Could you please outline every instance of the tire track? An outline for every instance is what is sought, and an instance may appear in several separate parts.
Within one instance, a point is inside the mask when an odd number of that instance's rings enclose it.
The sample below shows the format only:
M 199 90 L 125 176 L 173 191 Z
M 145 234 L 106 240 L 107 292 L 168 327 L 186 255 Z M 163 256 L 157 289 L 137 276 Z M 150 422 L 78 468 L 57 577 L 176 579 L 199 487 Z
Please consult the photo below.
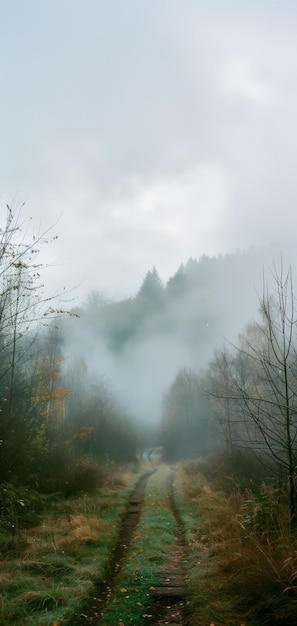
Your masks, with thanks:
M 146 485 L 150 477 L 156 470 L 151 470 L 140 478 L 132 494 L 129 499 L 127 508 L 120 527 L 117 541 L 114 548 L 112 557 L 108 564 L 104 580 L 96 584 L 92 596 L 84 605 L 80 613 L 72 618 L 66 623 L 70 626 L 98 625 L 100 622 L 100 617 L 113 591 L 116 579 L 119 574 L 139 521 L 141 513 L 143 496 Z
M 170 508 L 176 523 L 175 541 L 171 548 L 171 551 L 165 563 L 160 567 L 159 576 L 159 585 L 155 587 L 151 623 L 158 625 L 177 626 L 187 626 L 187 601 L 186 597 L 187 587 L 187 571 L 186 562 L 187 554 L 183 523 L 175 501 L 173 488 L 175 473 L 174 469 L 169 478 L 169 490 L 168 499 Z
M 168 504 L 175 522 L 175 538 L 165 562 L 160 567 L 158 573 L 158 584 L 150 587 L 152 594 L 148 613 L 144 615 L 141 624 L 148 625 L 187 626 L 187 568 L 186 563 L 187 555 L 183 524 L 179 511 L 176 505 L 173 488 L 175 475 L 175 470 L 171 470 L 166 480 L 166 486 L 168 490 Z M 141 477 L 129 499 L 126 511 L 121 524 L 116 544 L 114 548 L 112 557 L 109 562 L 104 580 L 97 584 L 91 597 L 84 605 L 80 613 L 67 622 L 68 626 L 100 625 L 104 610 L 108 610 L 107 605 L 114 591 L 117 580 L 120 574 L 138 525 L 142 511 L 143 497 L 148 480 L 156 470 L 150 470 Z

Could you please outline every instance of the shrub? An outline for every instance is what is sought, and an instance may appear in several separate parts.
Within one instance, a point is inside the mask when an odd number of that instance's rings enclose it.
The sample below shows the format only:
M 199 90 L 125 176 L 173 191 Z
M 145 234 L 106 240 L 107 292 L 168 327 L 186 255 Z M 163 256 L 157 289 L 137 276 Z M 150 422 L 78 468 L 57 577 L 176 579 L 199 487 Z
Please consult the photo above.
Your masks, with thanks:
M 0 486 L 0 526 L 4 530 L 9 530 L 13 537 L 14 529 L 20 528 L 27 528 L 36 525 L 40 522 L 40 515 L 44 508 L 45 502 L 45 498 L 32 489 L 23 487 L 16 487 L 9 483 L 2 483 Z
M 104 470 L 99 465 L 87 460 L 82 460 L 71 468 L 64 487 L 64 494 L 66 497 L 73 496 L 81 492 L 87 493 L 91 493 L 104 484 L 106 477 Z
M 229 495 L 237 491 L 244 493 L 246 489 L 259 491 L 263 482 L 272 479 L 272 472 L 270 468 L 264 467 L 261 463 L 249 450 L 245 449 L 234 448 L 230 450 L 217 450 L 200 459 L 199 462 L 200 471 L 208 481 L 215 483 L 222 490 Z
M 31 468 L 31 472 L 28 472 L 27 479 L 28 483 L 36 488 L 38 492 L 46 494 L 57 493 L 67 497 L 75 495 L 81 492 L 90 493 L 103 484 L 105 479 L 105 472 L 102 466 L 87 457 L 79 457 L 62 443 L 47 446 L 40 458 L 35 458 Z

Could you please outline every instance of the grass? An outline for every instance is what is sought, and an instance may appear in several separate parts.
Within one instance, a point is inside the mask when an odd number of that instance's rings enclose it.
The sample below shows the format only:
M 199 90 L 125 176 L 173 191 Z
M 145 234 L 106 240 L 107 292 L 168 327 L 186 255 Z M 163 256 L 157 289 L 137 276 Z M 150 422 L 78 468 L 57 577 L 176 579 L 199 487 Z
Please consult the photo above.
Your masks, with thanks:
M 120 624 L 139 625 L 149 619 L 154 587 L 158 582 L 158 571 L 161 564 L 165 562 L 167 556 L 170 552 L 170 547 L 173 542 L 176 529 L 175 522 L 168 505 L 168 481 L 171 471 L 166 467 L 161 466 L 151 478 L 147 484 L 141 518 L 129 552 L 121 570 L 113 593 L 100 620 L 100 626 L 112 626 Z
M 189 581 L 188 592 L 189 610 L 188 621 L 191 626 L 204 626 L 208 624 L 238 626 L 242 623 L 241 617 L 235 609 L 227 595 L 223 577 L 216 570 L 216 562 L 211 552 L 209 525 L 214 529 L 214 523 L 211 519 L 216 511 L 217 521 L 222 518 L 222 514 L 224 510 L 224 504 L 219 496 L 213 493 L 200 475 L 192 476 L 187 475 L 180 466 L 175 483 L 175 499 L 185 527 L 185 537 L 189 550 L 188 564 L 189 568 Z
M 203 478 L 202 474 L 193 472 L 193 466 L 180 468 L 175 485 L 176 498 L 186 529 L 186 538 L 191 551 L 189 562 L 190 570 L 189 600 L 191 608 L 189 623 L 193 626 L 203 626 L 207 624 L 237 626 L 244 624 L 251 626 L 262 626 L 266 624 L 275 624 L 284 625 L 295 624 L 297 611 L 297 542 L 290 537 L 287 511 L 281 507 L 278 511 L 277 527 L 273 513 L 273 493 L 267 498 L 267 488 L 263 487 L 263 493 L 254 495 L 246 492 L 242 495 L 238 492 L 226 495 L 214 482 L 213 486 Z
M 174 484 L 175 499 L 185 527 L 185 538 L 188 546 L 189 586 L 188 626 L 241 626 L 281 626 L 295 624 L 297 611 L 297 540 L 290 535 L 287 511 L 265 484 L 258 493 L 228 489 L 224 492 L 222 477 L 219 482 L 206 480 L 202 474 L 200 463 L 192 462 L 178 467 Z M 0 626 L 61 625 L 80 611 L 85 599 L 89 597 L 96 582 L 103 578 L 114 547 L 121 518 L 130 494 L 139 477 L 131 472 L 114 475 L 95 494 L 66 499 L 54 499 L 37 515 L 41 521 L 35 527 L 19 529 L 14 537 L 9 528 L 2 525 L 0 540 Z M 146 624 L 150 619 L 154 589 L 158 582 L 159 567 L 166 562 L 176 535 L 176 523 L 169 506 L 168 493 L 170 468 L 160 465 L 147 484 L 141 518 L 109 599 L 100 618 L 100 626 Z M 24 507 L 20 497 L 19 506 Z
M 13 538 L 8 530 L 2 529 L 1 535 L 2 557 L 0 561 L 0 626 L 27 626 L 31 624 L 45 625 L 62 624 L 67 615 L 72 614 L 78 609 L 84 597 L 88 596 L 95 580 L 103 576 L 107 562 L 110 557 L 118 529 L 118 525 L 126 505 L 127 499 L 137 479 L 137 475 L 130 472 L 112 476 L 96 493 L 73 498 L 52 500 L 44 510 L 42 522 L 35 527 L 19 529 Z

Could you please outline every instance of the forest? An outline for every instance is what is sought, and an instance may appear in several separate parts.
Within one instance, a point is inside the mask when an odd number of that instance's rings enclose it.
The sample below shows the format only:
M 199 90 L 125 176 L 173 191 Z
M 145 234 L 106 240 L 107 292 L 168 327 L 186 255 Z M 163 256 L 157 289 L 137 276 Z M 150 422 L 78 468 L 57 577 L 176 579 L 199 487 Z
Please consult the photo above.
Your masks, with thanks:
M 38 246 L 48 245 L 50 237 L 41 237 L 28 242 L 20 239 L 21 218 L 8 210 L 7 223 L 2 232 L 1 251 L 2 302 L 1 327 L 2 344 L 1 409 L 3 424 L 1 473 L 4 480 L 19 470 L 24 479 L 35 476 L 41 454 L 44 468 L 47 455 L 57 454 L 57 462 L 51 459 L 51 468 L 57 464 L 61 471 L 58 447 L 75 455 L 101 459 L 106 455 L 117 460 L 132 458 L 143 443 L 141 437 L 159 438 L 161 421 L 163 443 L 167 440 L 173 418 L 169 416 L 174 394 L 180 421 L 186 420 L 190 449 L 186 441 L 173 451 L 175 456 L 190 456 L 206 450 L 213 435 L 207 408 L 207 397 L 200 394 L 201 382 L 197 378 L 217 347 L 223 344 L 223 335 L 234 341 L 248 312 L 257 306 L 253 280 L 256 281 L 257 253 L 234 254 L 219 258 L 202 256 L 199 260 L 190 259 L 163 285 L 156 268 L 149 270 L 135 296 L 122 301 L 108 301 L 99 291 L 91 293 L 81 306 L 70 310 L 64 305 L 60 310 L 59 298 L 43 297 L 42 270 L 38 263 Z M 237 297 L 245 276 L 250 285 Z M 194 440 L 190 431 L 195 426 L 197 430 Z M 29 473 L 24 477 L 24 466 Z M 186 397 L 187 406 L 182 407 Z
M 43 268 L 38 259 L 40 249 L 50 244 L 51 233 L 30 236 L 20 213 L 7 208 L 6 221 L 0 232 L 0 335 L 1 339 L 0 384 L 0 490 L 1 528 L 13 534 L 12 511 L 26 509 L 23 522 L 29 524 L 32 510 L 24 505 L 24 488 L 35 507 L 37 494 L 41 497 L 56 494 L 65 499 L 96 490 L 105 472 L 116 466 L 136 463 L 143 448 L 161 446 L 166 460 L 171 463 L 183 463 L 195 473 L 199 469 L 209 481 L 217 481 L 229 497 L 241 493 L 244 520 L 248 528 L 267 537 L 267 524 L 276 537 L 280 521 L 287 520 L 288 537 L 283 545 L 292 590 L 295 584 L 294 565 L 286 547 L 296 531 L 297 379 L 296 307 L 292 268 L 276 264 L 266 276 L 263 272 L 263 256 L 254 250 L 215 257 L 190 258 L 164 285 L 155 267 L 148 271 L 135 295 L 120 301 L 111 301 L 98 291 L 91 292 L 84 303 L 74 308 L 61 306 L 62 295 L 44 296 Z

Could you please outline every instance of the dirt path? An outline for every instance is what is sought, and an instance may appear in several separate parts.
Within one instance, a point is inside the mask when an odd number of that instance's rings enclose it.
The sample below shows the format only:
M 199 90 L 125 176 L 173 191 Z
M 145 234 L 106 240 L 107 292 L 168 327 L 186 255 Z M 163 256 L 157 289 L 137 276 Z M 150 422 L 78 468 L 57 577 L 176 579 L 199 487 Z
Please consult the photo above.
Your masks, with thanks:
M 169 493 L 169 505 L 175 519 L 176 525 L 176 533 L 175 540 L 167 560 L 160 568 L 159 575 L 160 584 L 155 588 L 154 595 L 154 603 L 152 609 L 152 618 L 151 623 L 160 625 L 165 624 L 169 626 L 186 626 L 187 622 L 186 613 L 187 606 L 186 597 L 187 580 L 186 571 L 186 553 L 183 524 L 178 510 L 175 503 L 173 490 L 174 470 L 170 476 Z
M 83 609 L 81 613 L 73 617 L 67 624 L 71 626 L 97 625 L 101 622 L 99 617 L 104 609 L 112 593 L 115 581 L 127 553 L 139 521 L 144 490 L 149 479 L 154 471 L 149 471 L 140 478 L 129 500 L 127 509 L 120 528 L 118 538 L 114 549 L 112 558 L 109 563 L 104 580 L 96 586 L 93 596 Z
M 172 545 L 171 551 L 165 563 L 159 569 L 159 584 L 154 586 L 150 611 L 146 616 L 145 623 L 152 626 L 165 624 L 169 626 L 186 626 L 186 568 L 185 564 L 186 554 L 182 522 L 175 503 L 173 490 L 174 470 L 168 476 L 168 503 L 175 520 L 176 528 L 175 541 Z M 117 542 L 114 549 L 112 558 L 109 564 L 104 581 L 100 583 L 94 591 L 93 596 L 78 615 L 66 623 L 70 626 L 100 625 L 100 618 L 112 594 L 118 576 L 120 572 L 139 522 L 142 508 L 143 496 L 147 482 L 154 472 L 150 471 L 141 478 L 129 500 L 128 507 L 120 528 Z

